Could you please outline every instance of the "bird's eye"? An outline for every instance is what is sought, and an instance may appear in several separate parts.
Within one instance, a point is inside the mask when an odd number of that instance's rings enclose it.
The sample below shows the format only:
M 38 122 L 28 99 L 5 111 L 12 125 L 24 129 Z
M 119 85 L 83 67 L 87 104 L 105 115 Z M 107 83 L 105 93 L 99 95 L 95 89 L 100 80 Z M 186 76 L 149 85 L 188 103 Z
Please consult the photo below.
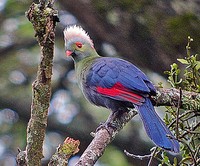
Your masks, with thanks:
M 77 42 L 75 43 L 78 48 L 82 48 L 82 43 L 81 42 Z

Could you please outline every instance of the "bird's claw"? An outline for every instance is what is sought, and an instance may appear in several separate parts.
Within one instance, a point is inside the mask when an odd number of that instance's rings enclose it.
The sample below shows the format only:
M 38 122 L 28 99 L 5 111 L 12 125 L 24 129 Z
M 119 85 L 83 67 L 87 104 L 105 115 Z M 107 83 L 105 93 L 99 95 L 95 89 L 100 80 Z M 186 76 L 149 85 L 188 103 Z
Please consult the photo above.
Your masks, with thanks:
M 115 125 L 109 122 L 104 122 L 106 123 L 99 123 L 101 124 L 97 127 L 96 132 L 96 134 L 99 130 L 104 129 L 106 129 L 109 134 L 112 135 L 112 130 L 110 130 L 110 128 L 114 129 L 117 127 L 113 126 Z

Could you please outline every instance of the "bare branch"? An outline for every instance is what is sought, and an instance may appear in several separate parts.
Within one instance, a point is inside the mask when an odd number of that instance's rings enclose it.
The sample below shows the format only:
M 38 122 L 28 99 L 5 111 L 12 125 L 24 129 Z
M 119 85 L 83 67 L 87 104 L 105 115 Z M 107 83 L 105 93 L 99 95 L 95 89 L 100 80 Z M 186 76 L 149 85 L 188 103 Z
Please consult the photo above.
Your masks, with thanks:
M 152 158 L 151 157 L 152 155 L 151 154 L 140 156 L 142 155 L 138 155 L 132 154 L 130 153 L 125 150 L 124 151 L 124 152 L 127 156 L 141 160 L 146 159 Z

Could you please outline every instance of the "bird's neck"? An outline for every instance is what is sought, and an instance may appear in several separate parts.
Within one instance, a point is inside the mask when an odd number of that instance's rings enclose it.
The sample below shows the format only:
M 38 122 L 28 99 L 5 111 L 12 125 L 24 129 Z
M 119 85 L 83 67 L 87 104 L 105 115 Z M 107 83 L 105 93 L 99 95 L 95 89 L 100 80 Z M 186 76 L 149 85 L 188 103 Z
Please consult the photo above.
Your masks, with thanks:
M 90 57 L 98 57 L 99 56 L 94 48 L 90 47 L 88 47 L 88 48 L 82 51 L 76 52 L 74 52 L 76 53 L 72 55 L 73 59 L 75 61 L 75 65 L 76 64 L 85 60 L 86 59 L 90 59 Z
M 97 55 L 87 56 L 83 58 L 77 62 L 75 62 L 75 69 L 77 73 L 81 73 L 80 72 L 85 70 L 86 68 L 90 67 L 93 62 L 95 59 L 100 57 L 98 54 Z
M 91 48 L 92 49 L 88 49 L 87 51 L 85 50 L 82 54 L 80 51 L 80 54 L 73 57 L 73 58 L 75 62 L 75 69 L 78 70 L 80 69 L 81 70 L 85 67 L 86 67 L 92 63 L 93 59 L 100 57 L 97 53 L 95 49 Z
M 101 57 L 97 54 L 96 56 L 88 56 L 79 61 L 80 62 L 75 63 L 75 68 L 77 79 L 78 84 L 81 89 L 82 89 L 82 80 L 83 82 L 86 78 L 87 70 L 88 72 L 95 60 L 96 59 Z

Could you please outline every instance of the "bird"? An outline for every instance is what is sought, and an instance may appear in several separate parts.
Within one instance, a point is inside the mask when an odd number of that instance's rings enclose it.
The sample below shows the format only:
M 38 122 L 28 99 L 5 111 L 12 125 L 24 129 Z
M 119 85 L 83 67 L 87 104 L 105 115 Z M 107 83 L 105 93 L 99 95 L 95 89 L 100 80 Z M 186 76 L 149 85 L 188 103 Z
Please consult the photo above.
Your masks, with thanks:
M 64 30 L 65 52 L 67 57 L 72 57 L 75 65 L 75 71 L 77 79 L 78 84 L 83 94 L 88 101 L 93 104 L 97 106 L 104 107 L 111 110 L 110 114 L 107 121 L 105 122 L 105 126 L 109 125 L 112 120 L 123 113 L 130 110 L 130 108 L 134 108 L 137 110 L 140 117 L 142 121 L 147 134 L 154 144 L 159 147 L 167 151 L 170 151 L 175 153 L 179 153 L 179 144 L 177 140 L 173 135 L 166 125 L 158 115 L 155 111 L 154 107 L 151 101 L 151 96 L 156 95 L 156 90 L 153 84 L 148 78 L 141 70 L 131 63 L 125 60 L 115 57 L 106 57 L 100 56 L 94 48 L 94 44 L 92 40 L 88 34 L 81 26 L 75 25 L 70 25 L 72 26 L 67 26 Z

